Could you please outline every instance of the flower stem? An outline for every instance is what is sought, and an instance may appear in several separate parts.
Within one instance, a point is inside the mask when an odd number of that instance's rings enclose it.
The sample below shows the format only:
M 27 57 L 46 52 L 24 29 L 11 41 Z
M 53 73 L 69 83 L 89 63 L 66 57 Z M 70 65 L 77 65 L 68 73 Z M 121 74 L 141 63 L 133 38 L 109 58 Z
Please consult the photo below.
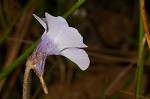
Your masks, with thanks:
M 23 95 L 22 99 L 27 99 L 28 97 L 28 87 L 29 89 L 28 84 L 29 80 L 28 82 L 29 78 L 30 71 L 33 67 L 30 61 L 27 61 L 25 72 L 24 76 L 23 87 Z

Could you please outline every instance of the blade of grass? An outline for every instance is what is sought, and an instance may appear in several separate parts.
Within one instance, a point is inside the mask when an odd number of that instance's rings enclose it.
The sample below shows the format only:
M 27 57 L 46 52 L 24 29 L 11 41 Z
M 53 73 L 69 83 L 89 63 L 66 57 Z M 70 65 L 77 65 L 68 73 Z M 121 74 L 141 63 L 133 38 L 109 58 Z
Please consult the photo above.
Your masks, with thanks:
M 39 39 L 34 43 L 33 44 L 30 48 L 29 48 L 15 60 L 13 63 L 0 73 L 0 80 L 1 80 L 11 73 L 22 61 L 28 57 L 29 57 L 29 56 L 36 46 L 39 40 Z M 71 7 L 73 8 L 71 8 L 65 13 L 63 17 L 66 18 L 70 15 L 80 6 L 86 1 L 84 0 L 80 0 Z
M 136 88 L 135 99 L 141 99 L 137 96 L 141 94 L 141 90 L 142 78 L 144 63 L 144 47 L 146 40 L 144 36 L 143 37 L 144 33 L 143 26 L 142 24 L 141 15 L 140 16 L 140 21 L 139 25 L 140 23 L 139 32 L 139 45 L 138 60 L 137 66 L 136 77 Z
M 145 35 L 148 43 L 149 49 L 150 47 L 150 35 L 147 21 L 146 16 L 145 4 L 145 0 L 140 0 L 140 21 L 142 26 L 144 26 Z
M 145 60 L 144 53 L 144 48 L 146 41 L 146 40 L 147 37 L 148 44 L 150 47 L 149 37 L 150 37 L 147 25 L 145 21 L 146 21 L 145 18 L 146 18 L 145 16 L 144 1 L 145 0 L 140 0 L 139 7 L 140 8 L 139 11 L 139 46 L 138 50 L 139 48 L 138 57 L 137 69 L 136 74 L 136 86 L 135 95 L 135 99 L 140 99 L 139 95 L 141 95 L 142 91 L 142 86 L 141 88 L 142 83 L 142 79 L 144 64 Z M 144 31 L 145 30 L 146 39 L 145 37 L 144 35 Z M 144 18 L 143 16 L 144 14 Z M 143 27 L 144 24 L 144 28 Z
M 141 44 L 138 54 L 138 60 L 136 74 L 136 91 L 135 96 L 136 98 L 134 99 L 140 99 L 139 95 L 141 95 L 142 89 L 141 85 L 142 87 L 142 78 L 144 65 L 145 61 L 144 52 L 144 47 L 146 42 L 146 38 L 144 36 L 143 39 L 141 42 L 142 43 L 138 42 Z
M 71 16 L 71 12 L 72 13 L 78 8 L 86 1 L 84 0 L 77 0 L 79 1 L 75 3 L 72 7 L 73 8 L 71 8 L 62 16 L 65 18 L 67 18 L 70 14 Z

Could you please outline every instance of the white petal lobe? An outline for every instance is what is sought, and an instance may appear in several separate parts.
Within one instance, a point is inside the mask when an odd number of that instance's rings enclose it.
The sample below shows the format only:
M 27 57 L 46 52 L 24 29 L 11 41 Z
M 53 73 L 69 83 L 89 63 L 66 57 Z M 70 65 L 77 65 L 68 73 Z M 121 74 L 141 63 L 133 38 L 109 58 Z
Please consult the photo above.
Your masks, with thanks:
M 60 32 L 53 35 L 51 35 L 51 39 L 52 37 L 55 43 L 56 42 L 57 43 L 59 48 L 61 49 L 59 50 L 63 50 L 64 48 L 75 47 L 82 48 L 87 47 L 83 42 L 83 38 L 80 33 L 79 33 L 77 29 L 70 27 L 66 27 L 61 30 L 60 31 Z
M 87 54 L 83 49 L 73 48 L 69 48 L 64 50 L 61 52 L 61 56 L 62 55 L 66 57 L 78 65 L 81 70 L 86 70 L 88 68 L 90 63 L 89 58 Z

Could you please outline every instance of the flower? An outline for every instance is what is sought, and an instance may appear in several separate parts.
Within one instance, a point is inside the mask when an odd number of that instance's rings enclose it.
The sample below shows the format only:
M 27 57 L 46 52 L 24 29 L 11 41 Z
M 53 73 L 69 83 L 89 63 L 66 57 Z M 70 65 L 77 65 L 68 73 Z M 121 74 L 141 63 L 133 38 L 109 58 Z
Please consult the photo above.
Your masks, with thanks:
M 41 39 L 32 55 L 30 56 L 28 60 L 33 63 L 34 68 L 33 68 L 37 75 L 39 76 L 43 75 L 45 62 L 47 56 L 52 55 L 61 55 L 66 57 L 78 65 L 81 70 L 85 70 L 89 67 L 90 61 L 88 56 L 86 52 L 82 49 L 80 48 L 84 48 L 88 47 L 83 43 L 83 38 L 78 31 L 78 30 L 72 27 L 69 27 L 69 26 L 66 20 L 62 17 L 61 16 L 55 17 L 47 13 L 45 13 L 45 18 L 40 18 L 34 14 L 33 15 L 40 23 L 43 27 L 44 27 L 45 31 L 42 36 Z

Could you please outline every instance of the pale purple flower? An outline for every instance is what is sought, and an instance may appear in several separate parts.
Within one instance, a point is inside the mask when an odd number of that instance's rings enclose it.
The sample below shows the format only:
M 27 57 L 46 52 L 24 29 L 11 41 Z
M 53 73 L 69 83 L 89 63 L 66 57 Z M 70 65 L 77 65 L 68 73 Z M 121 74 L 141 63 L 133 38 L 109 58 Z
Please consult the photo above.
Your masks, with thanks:
M 83 38 L 78 31 L 78 30 L 72 27 L 69 27 L 68 23 L 67 22 L 64 18 L 60 16 L 56 17 L 49 15 L 51 14 L 45 13 L 45 18 L 40 18 L 34 14 L 33 15 L 40 23 L 43 27 L 44 27 L 45 31 L 42 36 L 41 39 L 32 55 L 29 58 L 29 59 L 33 64 L 34 66 L 34 70 L 38 76 L 42 75 L 44 71 L 44 69 L 45 61 L 48 55 L 61 55 L 66 57 L 78 65 L 81 70 L 85 70 L 89 67 L 90 61 L 88 56 L 86 52 L 82 49 L 80 48 L 84 48 L 87 47 L 83 42 Z

